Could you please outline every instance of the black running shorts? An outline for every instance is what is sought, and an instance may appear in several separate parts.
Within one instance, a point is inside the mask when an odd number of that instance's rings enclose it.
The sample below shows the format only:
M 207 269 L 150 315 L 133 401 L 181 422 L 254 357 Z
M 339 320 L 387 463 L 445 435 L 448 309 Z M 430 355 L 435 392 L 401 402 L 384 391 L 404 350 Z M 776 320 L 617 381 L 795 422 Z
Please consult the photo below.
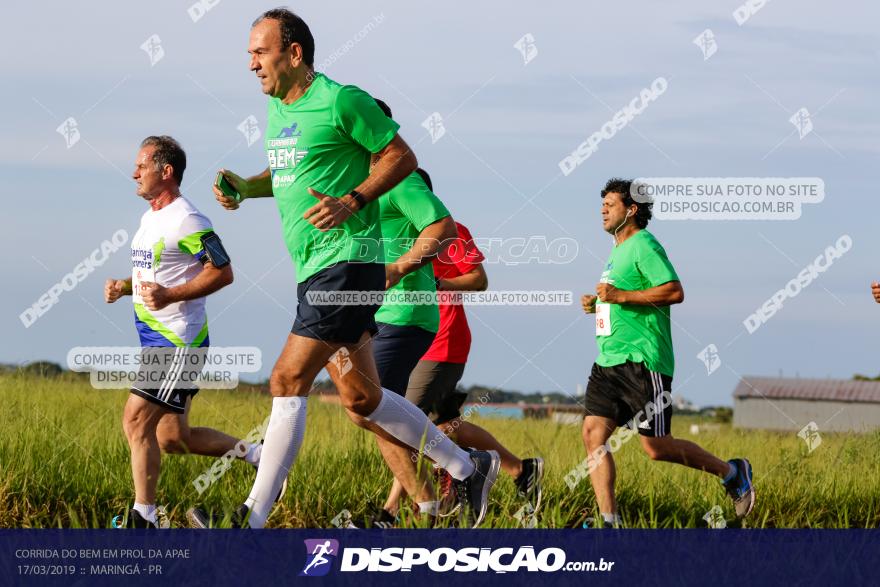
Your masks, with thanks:
M 193 397 L 198 391 L 197 383 L 205 363 L 208 347 L 142 347 L 139 370 L 135 381 L 130 390 L 131 393 L 178 414 L 184 414 L 188 397 Z
M 618 426 L 630 425 L 637 428 L 641 435 L 655 437 L 665 436 L 670 433 L 672 415 L 671 394 L 672 377 L 658 372 L 650 371 L 645 364 L 627 361 L 623 364 L 607 367 L 594 364 L 588 381 L 584 404 L 586 415 L 599 416 L 614 420 Z

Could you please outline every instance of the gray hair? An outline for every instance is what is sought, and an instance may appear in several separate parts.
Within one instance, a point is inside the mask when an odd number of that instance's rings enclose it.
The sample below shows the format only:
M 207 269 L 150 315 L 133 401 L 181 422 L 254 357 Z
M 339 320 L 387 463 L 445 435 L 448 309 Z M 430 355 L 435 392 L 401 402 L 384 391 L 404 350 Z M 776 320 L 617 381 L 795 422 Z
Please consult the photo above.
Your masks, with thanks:
M 153 162 L 155 163 L 157 170 L 161 171 L 164 165 L 171 165 L 174 177 L 179 187 L 182 182 L 183 175 L 186 167 L 186 155 L 180 144 L 172 136 L 162 135 L 160 136 L 149 136 L 141 142 L 141 148 L 152 146 L 155 148 L 153 155 Z

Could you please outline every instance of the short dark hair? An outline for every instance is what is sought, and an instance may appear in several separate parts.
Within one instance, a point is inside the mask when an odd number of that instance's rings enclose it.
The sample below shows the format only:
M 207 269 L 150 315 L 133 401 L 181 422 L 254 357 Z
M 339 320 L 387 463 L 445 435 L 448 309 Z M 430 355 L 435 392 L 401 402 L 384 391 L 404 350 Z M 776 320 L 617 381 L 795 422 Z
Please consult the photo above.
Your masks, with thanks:
M 186 166 L 186 156 L 185 152 L 179 143 L 172 136 L 163 135 L 159 136 L 150 136 L 144 139 L 141 144 L 141 148 L 152 146 L 155 148 L 152 159 L 156 166 L 157 170 L 161 172 L 164 165 L 171 165 L 176 182 L 180 187 Z
M 652 208 L 653 204 L 650 202 L 639 202 L 633 199 L 631 192 L 632 180 L 617 178 L 615 177 L 608 180 L 604 188 L 601 192 L 602 199 L 609 193 L 616 193 L 620 194 L 622 202 L 627 208 L 633 205 L 637 205 L 637 210 L 635 216 L 636 225 L 641 229 L 646 228 L 652 216 Z
M 433 192 L 433 188 L 431 179 L 429 175 L 423 168 L 418 168 L 414 171 L 421 176 L 424 181 L 429 189 Z
M 391 108 L 382 100 L 374 97 L 376 103 L 383 112 L 388 118 L 393 118 Z
M 293 42 L 298 44 L 302 47 L 303 60 L 308 67 L 313 67 L 315 48 L 315 42 L 308 26 L 302 18 L 286 8 L 280 7 L 263 12 L 252 24 L 252 28 L 262 21 L 268 19 L 278 21 L 281 34 L 282 49 L 288 49 Z

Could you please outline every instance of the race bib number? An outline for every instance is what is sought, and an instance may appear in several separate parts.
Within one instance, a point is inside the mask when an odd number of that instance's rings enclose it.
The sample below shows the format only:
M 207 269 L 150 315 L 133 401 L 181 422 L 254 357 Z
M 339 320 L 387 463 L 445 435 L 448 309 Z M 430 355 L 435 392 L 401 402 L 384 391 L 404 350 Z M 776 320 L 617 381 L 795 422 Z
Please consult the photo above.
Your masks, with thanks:
M 595 308 L 596 308 L 595 316 L 596 320 L 596 336 L 607 336 L 611 335 L 611 319 L 610 304 L 600 302 L 596 302 Z
M 155 271 L 151 268 L 148 269 L 136 267 L 132 271 L 132 290 L 133 302 L 136 304 L 143 304 L 144 302 L 142 295 L 142 287 L 141 283 L 144 281 L 153 282 L 155 281 Z

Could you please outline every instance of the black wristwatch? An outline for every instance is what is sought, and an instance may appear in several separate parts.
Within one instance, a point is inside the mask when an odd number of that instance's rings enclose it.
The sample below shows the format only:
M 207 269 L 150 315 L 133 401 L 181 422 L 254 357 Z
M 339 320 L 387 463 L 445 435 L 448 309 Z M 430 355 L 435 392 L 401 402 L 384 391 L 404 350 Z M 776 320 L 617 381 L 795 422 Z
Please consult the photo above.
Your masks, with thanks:
M 356 190 L 352 190 L 349 194 L 358 204 L 358 210 L 363 209 L 368 203 L 363 194 Z

